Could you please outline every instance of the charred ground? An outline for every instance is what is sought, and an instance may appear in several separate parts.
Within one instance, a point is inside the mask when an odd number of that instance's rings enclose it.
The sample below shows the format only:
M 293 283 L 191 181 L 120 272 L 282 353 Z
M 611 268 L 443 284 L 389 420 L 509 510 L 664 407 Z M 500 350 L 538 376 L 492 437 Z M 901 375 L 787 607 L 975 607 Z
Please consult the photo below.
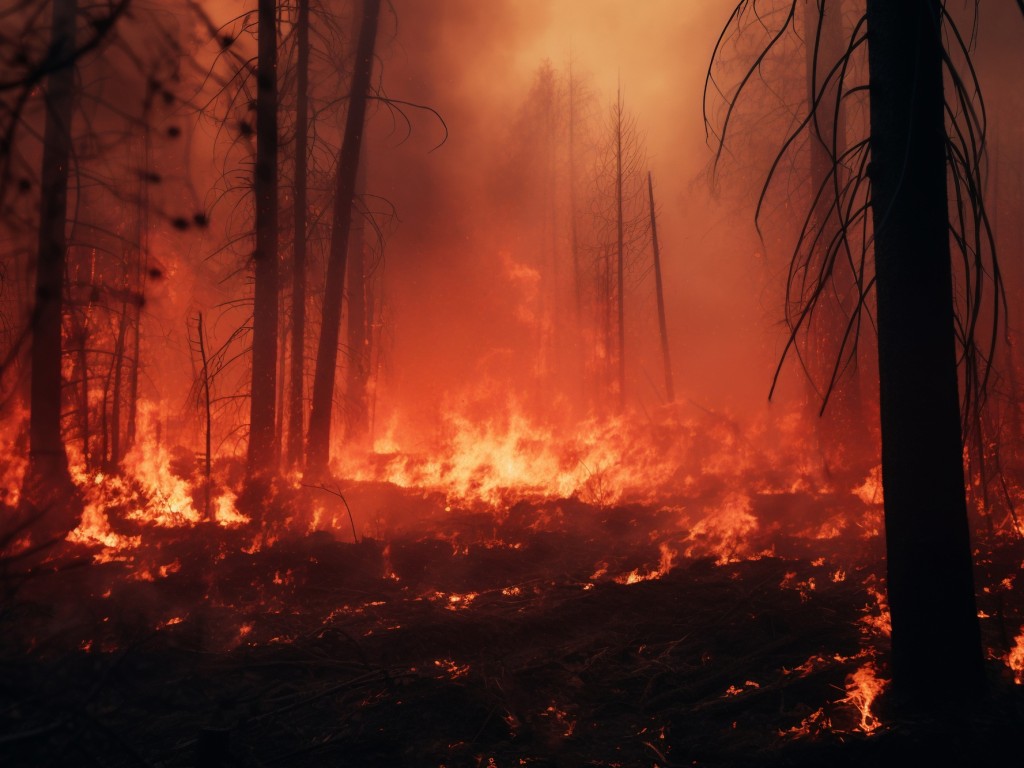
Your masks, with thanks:
M 779 520 L 748 554 L 712 552 L 718 541 L 680 528 L 677 510 L 649 505 L 594 506 L 575 499 L 519 502 L 504 510 L 452 508 L 446 497 L 377 484 L 351 488 L 352 500 L 375 498 L 404 507 L 413 523 L 392 538 L 343 542 L 330 533 L 268 535 L 252 523 L 228 529 L 212 524 L 152 530 L 130 555 L 104 558 L 102 547 L 67 544 L 29 572 L 13 563 L 4 577 L 2 738 L 9 765 L 189 766 L 198 765 L 509 766 L 690 766 L 903 764 L 908 759 L 952 754 L 977 766 L 1015 744 L 1022 697 L 1001 660 L 1022 618 L 1007 599 L 1022 557 L 1018 542 L 994 541 L 983 545 L 980 598 L 994 690 L 993 703 L 927 729 L 887 718 L 885 697 L 866 703 L 852 676 L 868 662 L 882 680 L 886 669 L 874 656 L 886 643 L 878 574 L 884 572 L 879 538 L 812 539 Z M 766 519 L 782 508 L 828 506 L 828 499 L 795 493 L 755 497 L 752 510 Z M 113 527 L 128 537 L 146 525 L 126 519 Z M 299 503 L 313 488 L 280 495 L 282 505 Z

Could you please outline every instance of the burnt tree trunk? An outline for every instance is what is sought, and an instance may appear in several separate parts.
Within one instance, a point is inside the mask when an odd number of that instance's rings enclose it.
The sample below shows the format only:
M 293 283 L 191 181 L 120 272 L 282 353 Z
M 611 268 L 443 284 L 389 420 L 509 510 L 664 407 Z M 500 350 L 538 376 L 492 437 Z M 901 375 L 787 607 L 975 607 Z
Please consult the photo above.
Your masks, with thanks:
M 133 302 L 132 353 L 129 360 L 128 385 L 128 395 L 125 437 L 125 452 L 131 451 L 135 443 L 137 427 L 138 399 L 141 345 L 141 329 L 142 313 L 145 301 L 145 282 L 148 276 L 148 207 L 149 203 L 148 184 L 143 182 L 140 187 L 136 220 L 137 258 L 135 269 L 134 298 Z M 141 164 L 143 175 L 148 174 L 150 167 L 149 136 L 148 132 L 144 132 L 142 143 L 142 157 Z
M 659 325 L 659 330 L 665 380 L 667 402 L 672 404 L 675 400 L 675 395 L 667 330 L 666 310 L 665 306 L 661 266 L 660 249 L 657 231 L 656 209 L 653 192 L 652 172 L 648 171 L 648 191 L 654 274 Z
M 369 325 L 366 309 L 366 291 L 367 281 L 364 253 L 366 234 L 365 211 L 354 211 L 355 220 L 352 225 L 351 241 L 348 253 L 348 289 L 349 307 L 347 340 L 349 357 L 346 381 L 346 405 L 345 414 L 346 436 L 348 440 L 362 440 L 368 435 L 369 425 L 367 394 L 370 343 L 368 339 Z M 357 176 L 357 184 L 361 194 L 365 193 L 366 183 L 366 160 L 364 151 Z
M 618 376 L 617 380 L 618 392 L 618 407 L 620 411 L 625 410 L 626 394 L 625 388 L 626 378 L 625 349 L 625 319 L 624 262 L 625 258 L 623 196 L 623 104 L 620 91 L 617 95 L 615 136 L 616 150 L 616 178 L 615 183 L 616 205 L 616 233 L 617 251 L 616 274 L 617 324 L 618 339 L 617 352 Z
M 258 0 L 258 45 L 256 131 L 257 142 L 254 187 L 255 209 L 254 291 L 250 415 L 250 429 L 247 460 L 247 473 L 251 477 L 273 471 L 278 457 L 275 412 L 277 364 L 278 308 L 278 190 L 277 50 L 276 0 Z
M 66 238 L 67 198 L 72 122 L 77 0 L 53 0 L 53 29 L 49 58 L 54 67 L 46 83 L 46 107 L 41 174 L 41 201 L 36 272 L 35 306 L 32 319 L 31 373 L 29 440 L 29 467 L 25 479 L 23 497 L 41 511 L 60 500 L 60 495 L 71 486 L 61 429 L 62 351 L 62 298 L 67 246 Z M 55 527 L 75 527 L 72 520 L 53 520 Z
M 954 702 L 982 689 L 983 673 L 965 494 L 955 341 L 953 293 L 948 221 L 941 23 L 939 0 L 868 0 L 872 208 L 874 227 L 883 478 L 889 597 L 892 623 L 892 669 L 894 693 L 906 704 Z
M 296 126 L 294 186 L 292 323 L 290 365 L 290 383 L 288 397 L 288 433 L 286 459 L 288 466 L 296 467 L 301 463 L 304 432 L 303 403 L 305 323 L 308 185 L 307 172 L 309 105 L 308 81 L 309 59 L 309 0 L 298 0 L 297 43 Z
M 352 220 L 352 209 L 358 165 L 363 137 L 366 109 L 380 8 L 380 0 L 364 0 L 343 142 L 337 165 L 332 231 L 323 305 L 322 320 L 315 367 L 311 413 L 307 438 L 306 471 L 313 477 L 326 475 L 329 458 L 331 425 L 347 252 Z

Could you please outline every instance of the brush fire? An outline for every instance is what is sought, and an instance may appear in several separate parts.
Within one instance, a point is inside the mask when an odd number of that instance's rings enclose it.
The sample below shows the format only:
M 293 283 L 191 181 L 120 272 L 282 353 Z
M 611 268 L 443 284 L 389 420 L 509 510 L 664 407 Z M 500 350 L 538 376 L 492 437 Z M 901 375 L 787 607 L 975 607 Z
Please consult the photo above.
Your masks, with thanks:
M 0 131 L 0 764 L 15 766 L 703 767 L 939 764 L 983 765 L 1024 745 L 1023 442 L 1017 325 L 1023 279 L 1021 100 L 1006 65 L 1024 19 L 1015 7 L 950 9 L 929 0 L 897 6 L 877 0 L 706 4 L 598 2 L 280 2 L 19 0 L 0 16 Z M 933 118 L 932 141 L 907 132 Z

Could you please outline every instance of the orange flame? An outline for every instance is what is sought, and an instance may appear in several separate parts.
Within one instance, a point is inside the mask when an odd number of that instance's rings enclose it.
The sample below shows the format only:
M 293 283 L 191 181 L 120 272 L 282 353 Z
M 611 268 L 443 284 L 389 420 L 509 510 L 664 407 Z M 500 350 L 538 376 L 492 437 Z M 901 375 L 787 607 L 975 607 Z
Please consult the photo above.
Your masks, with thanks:
M 1024 626 L 1022 626 L 1019 635 L 1015 638 L 1014 645 L 1010 650 L 1006 657 L 1006 665 L 1013 671 L 1015 684 L 1020 685 L 1024 682 Z
M 868 735 L 881 726 L 881 722 L 871 709 L 873 703 L 884 690 L 889 681 L 879 678 L 873 662 L 869 662 L 847 677 L 846 688 L 847 696 L 839 701 L 849 704 L 856 708 L 860 714 L 859 729 Z

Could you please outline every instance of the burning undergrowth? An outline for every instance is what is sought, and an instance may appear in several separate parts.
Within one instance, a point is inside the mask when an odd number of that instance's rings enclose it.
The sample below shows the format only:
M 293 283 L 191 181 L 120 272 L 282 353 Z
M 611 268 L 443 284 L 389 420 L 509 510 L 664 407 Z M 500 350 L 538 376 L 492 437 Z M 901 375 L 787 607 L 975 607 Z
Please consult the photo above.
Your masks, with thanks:
M 455 450 L 439 462 L 388 454 L 360 461 L 383 468 L 376 476 L 315 485 L 285 478 L 257 498 L 231 483 L 236 464 L 223 460 L 209 482 L 185 452 L 151 450 L 124 474 L 78 473 L 84 508 L 82 524 L 44 560 L 29 567 L 13 556 L 4 575 L 2 735 L 16 764 L 311 765 L 509 766 L 750 765 L 817 765 L 841 745 L 852 764 L 898 737 L 885 715 L 887 609 L 885 605 L 877 475 L 832 472 L 761 452 L 726 424 L 724 446 L 693 426 L 647 429 L 662 446 L 636 445 L 604 465 L 616 477 L 634 476 L 610 501 L 588 496 L 585 482 L 560 495 L 561 479 L 524 487 L 483 478 L 498 455 L 489 446 L 468 463 Z M 981 566 L 983 627 L 994 665 L 1020 667 L 1019 643 L 1006 634 L 1024 621 L 1011 595 L 1021 559 L 1015 540 L 987 540 Z M 504 438 L 534 473 L 545 455 L 574 473 L 581 441 L 570 449 Z M 473 468 L 462 486 L 443 487 L 460 463 Z M 397 465 L 419 470 L 421 482 L 398 483 Z

